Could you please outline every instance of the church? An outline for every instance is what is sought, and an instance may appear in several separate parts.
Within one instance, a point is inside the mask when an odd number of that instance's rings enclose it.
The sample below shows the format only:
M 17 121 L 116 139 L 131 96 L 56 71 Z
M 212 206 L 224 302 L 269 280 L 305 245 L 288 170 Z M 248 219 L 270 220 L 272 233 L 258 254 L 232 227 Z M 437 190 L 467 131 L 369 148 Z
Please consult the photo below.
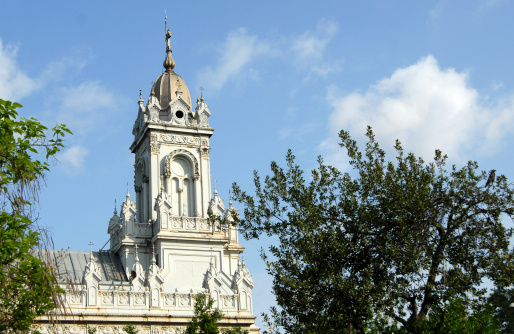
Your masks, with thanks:
M 208 124 L 211 113 L 202 93 L 193 110 L 190 92 L 183 78 L 174 71 L 175 64 L 170 45 L 171 32 L 166 29 L 166 55 L 163 65 L 164 71 L 154 82 L 146 105 L 140 92 L 137 114 L 132 131 L 134 138 L 130 148 L 135 157 L 134 172 L 134 196 L 128 191 L 118 214 L 116 207 L 106 229 L 110 237 L 107 250 L 93 251 L 54 251 L 50 253 L 57 268 L 59 285 L 65 290 L 62 296 L 66 307 L 64 313 L 57 316 L 58 324 L 54 325 L 50 316 L 38 318 L 33 329 L 43 333 L 88 333 L 88 328 L 99 334 L 123 333 L 122 328 L 128 324 L 134 324 L 141 334 L 182 333 L 193 315 L 194 299 L 197 293 L 207 293 L 214 301 L 214 306 L 224 313 L 220 328 L 239 326 L 251 333 L 259 333 L 252 307 L 252 290 L 255 283 L 241 258 L 245 247 L 240 245 L 237 226 L 231 223 L 236 212 L 230 199 L 226 208 L 215 187 L 211 190 L 210 159 L 210 138 L 215 130 Z M 210 224 L 209 216 L 221 217 L 221 224 Z

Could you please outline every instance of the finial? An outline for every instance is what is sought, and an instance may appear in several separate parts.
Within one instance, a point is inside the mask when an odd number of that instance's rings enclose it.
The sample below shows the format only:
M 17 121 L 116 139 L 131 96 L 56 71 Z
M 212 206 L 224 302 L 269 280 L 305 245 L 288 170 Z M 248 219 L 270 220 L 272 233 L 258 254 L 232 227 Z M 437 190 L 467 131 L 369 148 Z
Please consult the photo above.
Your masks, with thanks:
M 229 207 L 232 207 L 232 201 L 231 192 L 229 189 Z
M 155 264 L 156 263 L 155 252 L 155 246 L 156 245 L 152 244 L 152 264 Z
M 139 100 L 140 102 L 143 101 L 142 96 L 142 90 L 140 90 L 140 94 L 139 95 L 140 99 Z
M 92 241 L 90 241 L 89 246 L 90 244 L 90 249 L 91 255 L 93 251 L 92 250 L 92 246 L 94 245 Z
M 201 101 L 203 102 L 204 101 L 203 94 L 203 90 L 204 90 L 202 86 L 200 87 L 201 93 Z
M 160 178 L 161 182 L 160 189 L 161 193 L 163 193 L 165 189 L 164 190 L 164 186 L 163 175 L 161 174 Z
M 129 190 L 129 186 L 127 181 L 127 192 L 126 197 L 127 199 L 130 198 Z
M 116 204 L 116 200 L 115 198 L 114 205 L 114 215 L 117 215 Z
M 217 195 L 217 186 L 216 185 L 217 181 L 218 180 L 214 179 L 214 186 L 215 190 L 214 188 L 214 194 Z
M 136 243 L 135 248 L 135 262 L 139 262 L 138 254 L 137 249 L 138 249 L 138 245 Z
M 163 63 L 163 65 L 166 70 L 166 72 L 171 72 L 174 67 L 175 67 L 175 63 L 172 57 L 171 52 L 172 54 L 170 43 L 170 39 L 172 35 L 170 31 L 170 30 L 167 29 L 167 18 L 165 15 L 165 30 L 166 48 L 166 52 L 167 54 L 165 59 Z
M 210 267 L 213 267 L 213 257 L 211 257 L 210 262 Z
M 177 90 L 180 90 L 181 88 L 181 84 L 179 79 L 177 76 Z
M 245 267 L 245 263 L 243 255 L 242 258 L 242 267 Z

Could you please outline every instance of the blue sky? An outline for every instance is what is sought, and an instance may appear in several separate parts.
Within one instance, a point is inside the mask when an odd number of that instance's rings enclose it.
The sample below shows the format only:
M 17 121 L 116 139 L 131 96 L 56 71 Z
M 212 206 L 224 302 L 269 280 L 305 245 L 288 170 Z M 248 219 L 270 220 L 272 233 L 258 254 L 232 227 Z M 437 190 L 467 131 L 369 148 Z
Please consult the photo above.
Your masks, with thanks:
M 210 121 L 216 130 L 212 138 L 211 169 L 221 196 L 228 200 L 229 185 L 236 180 L 245 189 L 252 190 L 252 170 L 267 173 L 271 160 L 283 162 L 286 151 L 291 147 L 304 169 L 314 168 L 317 155 L 345 170 L 347 166 L 343 151 L 337 148 L 337 132 L 344 128 L 361 141 L 367 124 L 372 125 L 383 147 L 391 147 L 398 137 L 405 148 L 429 159 L 437 147 L 449 154 L 452 163 L 460 164 L 470 159 L 478 161 L 483 170 L 495 169 L 513 179 L 514 175 L 512 159 L 514 118 L 514 45 L 512 41 L 514 2 L 498 0 L 480 1 L 193 1 L 172 2 L 100 1 L 0 1 L 0 98 L 19 101 L 23 106 L 22 115 L 36 117 L 46 124 L 66 123 L 75 134 L 66 141 L 67 149 L 59 156 L 60 162 L 48 175 L 47 186 L 41 197 L 41 224 L 52 229 L 56 248 L 86 250 L 91 239 L 98 250 L 108 239 L 107 226 L 116 198 L 118 205 L 124 199 L 127 181 L 133 195 L 133 157 L 129 150 L 140 88 L 146 101 L 152 83 L 162 71 L 165 49 L 163 16 L 167 9 L 175 69 L 186 81 L 194 101 L 201 85 L 212 115 Z M 259 242 L 246 242 L 245 259 L 256 281 L 254 309 L 258 315 L 273 303 L 270 280 L 258 255 Z

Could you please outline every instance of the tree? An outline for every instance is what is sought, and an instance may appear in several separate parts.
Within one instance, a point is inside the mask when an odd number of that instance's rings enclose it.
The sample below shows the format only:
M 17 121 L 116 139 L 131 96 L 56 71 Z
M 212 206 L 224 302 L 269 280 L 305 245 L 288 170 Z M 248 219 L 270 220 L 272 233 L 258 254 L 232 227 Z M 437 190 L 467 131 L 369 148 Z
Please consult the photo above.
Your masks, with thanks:
M 62 137 L 67 133 L 72 133 L 63 125 L 58 125 L 52 129 L 52 137 L 48 138 L 46 132 L 47 128 L 32 117 L 28 119 L 19 117 L 16 109 L 21 108 L 21 104 L 0 100 L 0 202 L 2 210 L 0 214 L 0 284 L 1 288 L 0 299 L 0 332 L 9 331 L 15 332 L 28 330 L 34 318 L 58 306 L 60 289 L 56 287 L 56 279 L 52 272 L 52 267 L 40 260 L 31 250 L 43 241 L 38 230 L 33 204 L 38 201 L 38 194 L 44 179 L 44 173 L 49 170 L 48 160 L 54 157 L 63 147 Z
M 509 289 L 502 286 L 497 286 L 488 298 L 488 301 L 493 305 L 495 310 L 494 314 L 496 319 L 501 323 L 502 333 L 514 334 L 514 307 L 509 307 L 514 301 L 514 288 Z
M 494 318 L 494 306 L 484 298 L 480 298 L 471 300 L 466 300 L 462 298 L 457 298 L 448 301 L 444 304 L 433 307 L 429 312 L 427 320 L 419 322 L 416 327 L 416 333 L 423 334 L 435 333 L 456 334 L 464 333 L 491 334 L 501 334 L 501 326 L 499 321 Z M 367 334 L 402 334 L 409 332 L 396 322 L 390 323 L 388 319 L 378 315 L 369 325 L 367 329 Z
M 435 307 L 441 309 L 448 301 L 469 296 L 480 296 L 485 292 L 478 288 L 484 276 L 496 283 L 511 284 L 514 270 L 513 254 L 508 245 L 513 230 L 506 227 L 502 220 L 512 220 L 514 212 L 514 189 L 505 176 L 479 171 L 477 163 L 470 161 L 461 168 L 453 166 L 447 171 L 445 165 L 447 157 L 437 150 L 433 161 L 427 164 L 412 153 L 405 153 L 399 141 L 395 144 L 396 160 L 387 162 L 385 151 L 380 148 L 369 126 L 366 133 L 368 140 L 364 152 L 360 151 L 356 143 L 345 130 L 340 132 L 341 146 L 346 149 L 352 171 L 344 173 L 324 163 L 321 156 L 308 181 L 290 150 L 286 156 L 287 168 L 283 169 L 275 162 L 271 163 L 271 174 L 262 181 L 258 173 L 254 171 L 255 197 L 242 190 L 237 184 L 233 185 L 234 199 L 244 204 L 244 218 L 237 222 L 248 240 L 264 235 L 273 236 L 279 241 L 261 254 L 273 279 L 273 290 L 279 307 L 271 310 L 275 323 L 289 333 L 365 333 L 367 323 L 380 313 L 389 321 L 397 321 L 406 332 L 414 333 Z
M 219 334 L 219 328 L 218 321 L 223 318 L 223 313 L 218 309 L 213 307 L 214 300 L 203 293 L 200 293 L 195 296 L 194 315 L 191 322 L 186 326 L 186 334 Z M 222 330 L 222 333 L 227 334 L 248 334 L 249 331 L 243 330 L 239 327 L 234 327 L 236 328 Z
M 139 331 L 134 325 L 130 324 L 129 324 L 125 326 L 121 329 L 127 334 L 138 334 L 139 332 Z

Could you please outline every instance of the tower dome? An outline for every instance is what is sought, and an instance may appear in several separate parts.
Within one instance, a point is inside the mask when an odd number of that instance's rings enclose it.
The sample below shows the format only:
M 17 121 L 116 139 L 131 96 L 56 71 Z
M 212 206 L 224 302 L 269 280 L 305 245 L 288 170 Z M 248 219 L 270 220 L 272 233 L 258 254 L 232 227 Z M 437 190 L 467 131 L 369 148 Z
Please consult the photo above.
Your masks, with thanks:
M 181 93 L 182 98 L 191 106 L 191 97 L 187 85 L 180 75 L 179 75 L 172 69 L 176 66 L 171 54 L 170 42 L 171 32 L 167 29 L 166 36 L 167 45 L 166 52 L 166 57 L 163 63 L 163 67 L 165 68 L 165 72 L 158 77 L 154 83 L 151 90 L 151 94 L 157 98 L 161 107 L 166 108 L 171 101 L 177 96 L 177 93 Z

